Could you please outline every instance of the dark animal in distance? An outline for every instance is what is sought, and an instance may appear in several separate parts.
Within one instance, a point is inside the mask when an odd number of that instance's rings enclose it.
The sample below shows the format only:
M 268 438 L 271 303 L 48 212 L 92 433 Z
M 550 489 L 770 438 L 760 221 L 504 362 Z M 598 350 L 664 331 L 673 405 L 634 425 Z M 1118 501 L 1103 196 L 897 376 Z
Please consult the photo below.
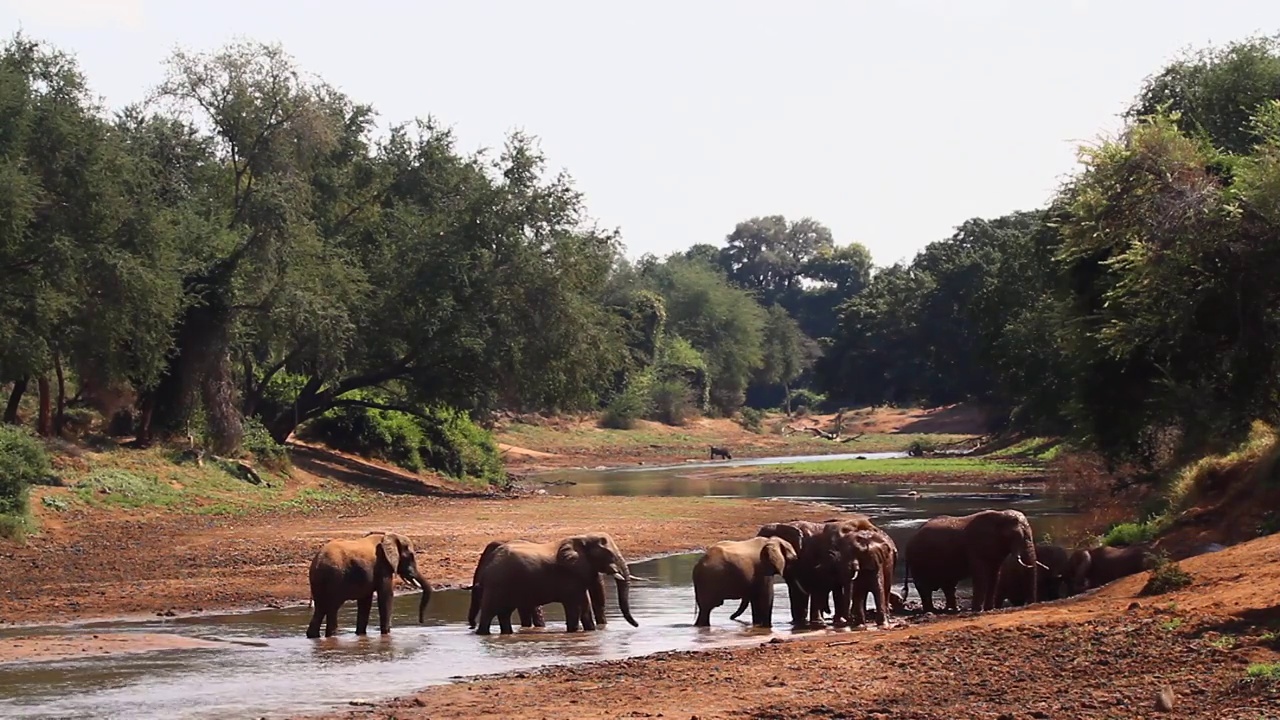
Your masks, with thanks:
M 710 446 L 710 459 L 713 460 L 720 456 L 727 460 L 731 460 L 732 456 L 728 448 L 722 447 Z

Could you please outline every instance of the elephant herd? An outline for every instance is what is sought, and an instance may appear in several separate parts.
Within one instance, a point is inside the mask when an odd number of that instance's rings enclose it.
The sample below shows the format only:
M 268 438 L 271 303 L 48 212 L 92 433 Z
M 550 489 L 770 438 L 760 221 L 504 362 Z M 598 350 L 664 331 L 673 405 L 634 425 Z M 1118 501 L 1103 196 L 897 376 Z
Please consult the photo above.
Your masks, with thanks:
M 972 577 L 974 612 L 1053 599 L 1089 589 L 1149 568 L 1147 546 L 1069 551 L 1056 545 L 1036 544 L 1027 517 L 1017 510 L 984 510 L 965 516 L 938 516 L 925 522 L 903 548 L 906 572 L 901 595 L 891 590 L 899 551 L 893 539 L 863 514 L 820 523 L 801 521 L 765 524 L 751 539 L 721 541 L 708 546 L 691 571 L 697 612 L 694 626 L 709 626 L 711 612 L 728 600 L 741 601 L 730 620 L 751 609 L 751 625 L 771 628 L 774 578 L 780 575 L 787 585 L 793 626 L 823 627 L 830 612 L 834 626 L 865 624 L 867 596 L 873 597 L 878 625 L 887 625 L 892 611 L 902 611 L 912 579 L 927 613 L 934 611 L 933 592 L 942 590 L 948 611 L 957 611 L 956 590 L 959 581 Z M 615 580 L 619 610 L 628 624 L 639 626 L 631 614 L 629 588 L 632 580 L 627 563 L 611 535 L 596 531 L 541 543 L 518 539 L 490 542 L 483 550 L 473 575 L 467 624 L 479 635 L 489 635 L 495 617 L 503 634 L 513 633 L 512 616 L 517 613 L 521 627 L 545 626 L 542 605 L 562 604 L 568 631 L 593 630 L 605 623 L 603 577 Z M 365 635 L 375 595 L 382 635 L 390 632 L 394 576 L 422 591 L 418 615 L 421 623 L 433 591 L 417 569 L 414 546 L 406 536 L 391 532 L 371 532 L 360 538 L 328 541 L 317 551 L 308 570 L 313 612 L 306 637 L 319 638 L 322 621 L 326 637 L 336 635 L 338 609 L 347 601 L 357 601 L 356 634 Z

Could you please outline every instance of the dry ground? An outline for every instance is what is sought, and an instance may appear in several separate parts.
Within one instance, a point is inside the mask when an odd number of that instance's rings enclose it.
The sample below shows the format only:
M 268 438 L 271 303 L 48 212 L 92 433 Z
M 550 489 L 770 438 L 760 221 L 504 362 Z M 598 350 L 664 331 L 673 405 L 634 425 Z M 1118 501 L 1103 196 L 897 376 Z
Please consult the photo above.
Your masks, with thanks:
M 713 652 L 667 654 L 621 661 L 549 669 L 517 677 L 497 677 L 438 687 L 375 708 L 324 716 L 333 719 L 507 718 L 511 720 L 554 718 L 752 718 L 763 720 L 834 718 L 998 719 L 1059 718 L 1087 719 L 1164 717 L 1238 719 L 1280 718 L 1280 681 L 1245 681 L 1249 664 L 1280 662 L 1280 538 L 1279 534 L 1183 562 L 1195 585 L 1174 594 L 1140 598 L 1147 574 L 1130 577 L 1083 596 L 1023 609 L 948 618 L 888 631 L 856 631 Z M 1156 694 L 1168 686 L 1174 692 L 1174 713 L 1156 712 Z

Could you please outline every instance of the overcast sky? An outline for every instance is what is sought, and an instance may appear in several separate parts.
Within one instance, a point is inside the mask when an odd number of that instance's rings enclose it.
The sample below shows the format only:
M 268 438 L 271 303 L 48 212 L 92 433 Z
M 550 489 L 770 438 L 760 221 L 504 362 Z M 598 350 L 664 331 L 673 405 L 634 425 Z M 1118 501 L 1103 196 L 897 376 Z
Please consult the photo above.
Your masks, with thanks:
M 744 0 L 625 3 L 554 0 L 368 0 L 359 3 L 330 0 L 0 0 L 0 29 L 18 30 L 76 53 L 95 90 L 113 108 L 139 99 L 162 77 L 162 62 L 174 48 L 209 51 L 237 37 L 280 43 L 303 67 L 378 110 L 383 124 L 431 115 L 454 127 L 464 150 L 500 145 L 510 129 L 538 135 L 553 167 L 570 171 L 602 226 L 621 228 L 630 255 L 669 253 L 699 241 L 720 244 L 737 221 L 756 215 L 811 216 L 831 227 L 839 243 L 863 242 L 880 265 L 909 258 L 926 243 L 946 237 L 964 219 L 1042 206 L 1075 163 L 1077 145 L 1114 130 L 1142 80 L 1185 49 L 1280 31 L 1280 3 L 1275 0 L 1137 0 L 821 2 Z

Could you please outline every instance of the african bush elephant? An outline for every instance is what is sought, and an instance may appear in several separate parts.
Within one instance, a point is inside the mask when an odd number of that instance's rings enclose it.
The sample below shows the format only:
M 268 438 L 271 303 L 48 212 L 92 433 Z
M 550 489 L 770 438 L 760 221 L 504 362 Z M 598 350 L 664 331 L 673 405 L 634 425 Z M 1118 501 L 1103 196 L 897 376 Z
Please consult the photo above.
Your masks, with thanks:
M 1150 545 L 1144 543 L 1123 547 L 1115 547 L 1105 546 L 1096 548 L 1076 550 L 1068 561 L 1066 576 L 1069 593 L 1074 594 L 1101 586 L 1120 578 L 1150 569 L 1151 564 Z
M 492 556 L 494 550 L 509 541 L 491 541 L 482 552 L 473 575 L 468 614 L 468 628 L 475 628 L 483 587 L 480 583 L 481 572 Z M 517 609 L 520 620 L 521 627 L 545 627 L 545 618 L 540 606 L 533 607 L 521 607 Z M 603 595 L 599 603 L 603 605 Z
M 595 630 L 597 625 L 594 614 L 603 614 L 603 586 L 599 586 L 600 598 L 598 604 L 591 596 L 600 582 L 599 573 L 611 575 L 616 581 L 619 607 L 625 619 L 633 626 L 639 626 L 630 613 L 629 595 L 630 577 L 627 564 L 611 536 L 606 533 L 589 533 L 541 543 L 519 540 L 508 541 L 493 548 L 487 561 L 474 579 L 482 588 L 476 634 L 489 635 L 493 618 L 497 617 L 503 634 L 512 633 L 511 614 L 521 608 L 532 608 L 555 602 L 563 604 L 568 631 Z
M 790 521 L 792 522 L 766 524 L 760 527 L 756 537 L 777 537 L 787 541 L 799 556 L 803 551 L 807 539 L 821 533 L 824 527 L 824 523 L 805 521 Z M 806 621 L 806 614 L 810 601 L 808 590 L 796 579 L 798 563 L 790 563 L 783 576 L 787 585 L 793 625 L 804 625 Z M 743 598 L 741 605 L 729 618 L 736 619 L 745 611 L 750 602 L 750 598 Z M 825 594 L 821 601 L 820 614 L 829 611 Z
M 773 588 L 773 575 L 786 575 L 788 565 L 794 562 L 797 556 L 792 544 L 780 538 L 758 536 L 747 540 L 737 541 L 720 541 L 709 546 L 693 568 L 692 576 L 698 613 L 694 626 L 710 626 L 710 611 L 722 605 L 725 599 L 743 599 L 749 602 L 752 612 L 752 626 L 770 628 L 774 595 Z
M 306 634 L 308 638 L 319 638 L 321 621 L 325 619 L 325 637 L 336 635 L 338 610 L 346 600 L 357 600 L 356 635 L 366 634 L 374 593 L 377 597 L 381 635 L 390 633 L 393 592 L 393 576 L 398 575 L 409 585 L 422 589 L 418 615 L 421 624 L 431 595 L 431 588 L 418 572 L 413 545 L 406 536 L 388 532 L 371 532 L 358 539 L 331 540 L 321 547 L 314 556 L 309 569 L 309 580 L 314 611 Z
M 1036 582 L 1036 596 L 1039 601 L 1050 601 L 1063 597 L 1069 558 L 1068 550 L 1060 546 L 1048 544 L 1036 544 L 1037 566 L 1035 570 Z M 1032 571 L 1020 565 L 1016 555 L 1011 554 L 1001 565 L 996 594 L 996 608 L 1000 607 L 1007 600 L 1011 606 L 1022 606 L 1028 604 L 1027 587 L 1027 575 Z
M 956 586 L 960 580 L 972 576 L 974 589 L 972 610 L 977 611 L 995 609 L 996 581 L 1002 561 L 1012 552 L 1023 567 L 1035 567 L 1037 562 L 1032 530 L 1025 515 L 1018 510 L 985 510 L 965 516 L 942 515 L 932 518 L 919 528 L 905 547 L 906 573 L 904 578 L 903 599 L 907 596 L 908 582 L 914 578 L 925 612 L 934 612 L 932 593 L 939 588 L 945 593 L 947 610 L 957 611 Z M 1034 576 L 1028 575 L 1027 589 L 1031 602 L 1036 600 Z
M 860 626 L 866 623 L 865 611 L 868 592 L 873 595 L 878 617 L 878 625 L 887 626 L 890 616 L 890 606 L 895 604 L 892 589 L 894 568 L 897 556 L 897 547 L 893 540 L 883 530 L 875 529 L 843 534 L 835 543 L 840 555 L 852 559 L 842 565 L 845 587 L 844 595 L 850 600 L 852 611 L 841 608 L 845 617 L 850 619 L 850 624 Z M 901 609 L 901 604 L 897 603 L 896 609 Z
M 797 562 L 796 579 L 809 591 L 809 613 L 808 624 L 812 626 L 825 626 L 823 614 L 829 606 L 833 613 L 833 623 L 839 625 L 850 621 L 848 613 L 850 601 L 846 594 L 850 564 L 854 559 L 841 546 L 841 537 L 860 531 L 880 531 L 866 515 L 856 515 L 847 519 L 829 521 L 823 524 L 822 530 L 806 540 Z

